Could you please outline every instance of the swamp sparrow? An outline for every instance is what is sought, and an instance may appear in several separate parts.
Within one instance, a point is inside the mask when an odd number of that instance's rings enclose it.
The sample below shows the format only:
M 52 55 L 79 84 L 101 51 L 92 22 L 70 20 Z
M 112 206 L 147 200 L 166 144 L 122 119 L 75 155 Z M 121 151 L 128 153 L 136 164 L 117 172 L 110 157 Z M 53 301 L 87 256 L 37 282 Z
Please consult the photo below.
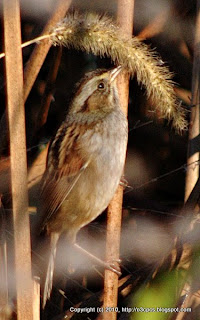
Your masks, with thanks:
M 105 210 L 112 198 L 120 181 L 123 170 L 125 160 L 127 141 L 127 120 L 120 107 L 116 83 L 117 76 L 121 70 L 121 67 L 117 67 L 111 70 L 98 70 L 87 73 L 78 85 L 75 95 L 71 103 L 67 117 L 58 130 L 50 145 L 47 158 L 46 170 L 43 176 L 41 184 L 40 203 L 39 213 L 42 219 L 42 229 L 45 229 L 51 240 L 51 251 L 44 289 L 43 308 L 50 295 L 52 287 L 54 263 L 58 238 L 64 233 L 68 241 L 74 243 L 78 231 L 93 220 Z

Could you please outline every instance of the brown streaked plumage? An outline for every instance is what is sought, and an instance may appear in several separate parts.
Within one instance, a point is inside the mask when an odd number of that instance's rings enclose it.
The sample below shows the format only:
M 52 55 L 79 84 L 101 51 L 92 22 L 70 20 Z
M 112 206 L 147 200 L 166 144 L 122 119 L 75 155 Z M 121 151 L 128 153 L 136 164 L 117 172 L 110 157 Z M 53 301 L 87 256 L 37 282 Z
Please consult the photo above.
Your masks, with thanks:
M 89 223 L 105 210 L 113 196 L 119 183 L 123 170 L 125 159 L 127 140 L 127 120 L 120 107 L 116 83 L 115 80 L 121 68 L 119 67 L 108 71 L 104 70 L 99 70 L 88 73 L 84 79 L 78 84 L 76 93 L 70 107 L 67 117 L 57 132 L 49 148 L 46 170 L 42 179 L 41 186 L 39 215 L 42 222 L 41 229 L 45 229 L 50 236 L 51 242 L 51 251 L 45 283 L 43 299 L 43 307 L 50 296 L 52 287 L 54 265 L 54 261 L 56 253 L 57 242 L 61 234 L 65 234 L 68 241 L 75 242 L 77 232 L 84 226 Z

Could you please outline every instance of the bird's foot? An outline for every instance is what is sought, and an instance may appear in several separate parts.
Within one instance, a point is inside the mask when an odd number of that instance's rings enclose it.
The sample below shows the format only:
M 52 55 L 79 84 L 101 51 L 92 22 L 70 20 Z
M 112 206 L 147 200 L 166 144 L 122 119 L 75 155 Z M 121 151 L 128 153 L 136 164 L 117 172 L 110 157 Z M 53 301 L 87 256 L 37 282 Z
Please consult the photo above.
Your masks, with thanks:
M 120 184 L 119 182 L 120 186 L 123 186 L 121 187 L 126 188 L 128 186 L 128 182 L 123 175 L 120 180 Z

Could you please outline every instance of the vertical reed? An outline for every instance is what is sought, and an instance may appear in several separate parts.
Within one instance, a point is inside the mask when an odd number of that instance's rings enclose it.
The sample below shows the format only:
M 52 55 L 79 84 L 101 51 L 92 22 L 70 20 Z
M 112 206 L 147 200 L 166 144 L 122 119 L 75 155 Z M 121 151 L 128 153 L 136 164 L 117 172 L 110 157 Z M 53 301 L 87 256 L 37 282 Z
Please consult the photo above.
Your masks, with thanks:
M 20 9 L 19 0 L 3 0 L 5 51 L 6 55 L 5 59 L 6 69 L 7 99 L 7 107 L 9 127 L 10 145 L 11 171 L 11 186 L 12 196 L 13 218 L 14 231 L 15 263 L 16 286 L 17 298 L 17 320 L 33 320 L 32 293 L 31 257 L 28 205 L 27 176 L 26 142 L 25 133 L 25 120 L 23 98 L 23 71 L 21 45 Z
M 115 195 L 108 208 L 107 219 L 107 230 L 106 253 L 106 261 L 117 261 L 119 258 L 120 245 L 121 223 L 122 212 L 123 194 L 123 187 L 119 186 Z M 113 320 L 117 319 L 117 312 L 106 312 L 106 308 L 113 308 L 117 307 L 118 297 L 118 275 L 109 270 L 105 270 L 104 289 L 104 301 L 103 305 L 104 309 L 103 320 Z M 133 26 L 134 0 L 118 0 L 117 20 L 120 26 L 121 32 L 126 34 L 128 38 L 132 36 Z M 118 86 L 121 105 L 123 106 L 123 111 L 127 116 L 128 110 L 129 82 L 129 76 L 127 73 L 119 76 Z

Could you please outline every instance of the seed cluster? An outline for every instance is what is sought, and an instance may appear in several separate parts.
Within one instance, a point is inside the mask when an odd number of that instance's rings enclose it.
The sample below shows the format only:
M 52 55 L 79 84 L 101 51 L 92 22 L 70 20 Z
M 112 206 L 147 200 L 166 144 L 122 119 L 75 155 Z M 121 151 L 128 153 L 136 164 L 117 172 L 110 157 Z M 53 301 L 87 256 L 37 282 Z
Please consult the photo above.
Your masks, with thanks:
M 167 68 L 161 61 L 158 55 L 145 44 L 136 37 L 128 38 L 120 33 L 120 29 L 113 21 L 112 19 L 105 15 L 101 16 L 93 13 L 79 14 L 77 12 L 67 15 L 65 19 L 60 22 L 52 31 L 51 36 L 51 40 L 54 45 L 61 45 L 78 50 L 82 50 L 103 57 L 110 57 L 114 64 L 123 66 L 132 76 L 136 75 L 138 83 L 142 85 L 146 88 L 147 97 L 151 100 L 152 108 L 159 110 L 159 116 L 173 122 L 173 126 L 179 131 L 185 130 L 187 126 L 184 109 L 178 104 L 174 89 L 174 84 L 172 80 L 172 75 Z

